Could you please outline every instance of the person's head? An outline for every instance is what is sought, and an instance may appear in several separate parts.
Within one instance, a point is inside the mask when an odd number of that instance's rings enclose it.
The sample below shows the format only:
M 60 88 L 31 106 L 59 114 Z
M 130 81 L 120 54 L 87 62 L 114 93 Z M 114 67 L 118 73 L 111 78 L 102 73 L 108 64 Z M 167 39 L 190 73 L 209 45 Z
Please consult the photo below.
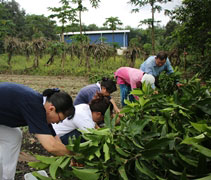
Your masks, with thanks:
M 155 84 L 155 79 L 153 75 L 149 74 L 144 74 L 144 76 L 142 78 L 141 83 L 145 83 L 144 82 L 147 84 L 150 84 L 153 89 L 155 88 L 154 82 Z
M 156 55 L 155 59 L 156 65 L 159 67 L 163 66 L 166 62 L 167 58 L 167 54 L 164 52 L 160 52 Z
M 116 83 L 116 82 L 108 78 L 104 78 L 106 77 L 102 78 L 100 85 L 101 83 L 101 93 L 105 96 L 110 96 L 110 94 L 117 90 Z
M 61 91 L 57 88 L 55 89 L 47 89 L 43 91 L 43 96 L 47 97 L 46 98 L 45 108 L 46 110 L 46 115 L 48 123 L 58 123 L 65 119 L 66 117 L 71 118 L 74 116 L 75 110 L 74 106 L 73 105 L 73 101 L 70 95 L 67 93 L 63 91 Z
M 105 113 L 110 106 L 111 113 L 113 109 L 113 106 L 109 99 L 101 93 L 97 93 L 89 104 L 92 114 L 93 121 L 97 123 L 98 124 L 100 124 L 104 122 L 104 117 Z

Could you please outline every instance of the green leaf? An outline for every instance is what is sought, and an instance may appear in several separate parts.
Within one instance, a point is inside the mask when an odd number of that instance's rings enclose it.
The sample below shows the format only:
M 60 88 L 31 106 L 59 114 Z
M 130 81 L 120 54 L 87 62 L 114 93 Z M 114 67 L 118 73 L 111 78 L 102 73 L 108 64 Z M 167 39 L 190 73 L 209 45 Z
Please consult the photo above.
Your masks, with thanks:
M 69 167 L 70 161 L 71 158 L 69 157 L 63 161 L 60 165 L 59 167 L 62 169 L 63 169 L 68 165 Z
M 141 97 L 139 98 L 139 102 L 141 106 L 141 107 L 145 107 L 144 106 L 149 100 L 150 99 L 146 99 L 145 101 L 145 99 Z
M 122 150 L 119 146 L 115 145 L 115 150 L 121 155 L 125 157 L 129 157 L 130 154 L 125 152 L 125 151 Z
M 210 174 L 207 176 L 202 178 L 194 179 L 197 180 L 210 180 L 211 178 L 211 174 Z
M 211 133 L 211 127 L 208 127 L 207 124 L 195 123 L 191 122 L 191 124 L 197 131 L 202 132 L 208 131 L 207 132 Z
M 187 158 L 187 156 L 185 156 L 178 152 L 179 157 L 184 161 L 187 163 L 192 166 L 197 167 L 198 161 Z
M 95 154 L 99 159 L 101 155 L 100 151 L 100 147 L 95 153 Z
M 67 156 L 60 156 L 62 157 L 58 157 L 60 158 L 58 159 L 50 165 L 49 170 L 49 172 L 52 178 L 55 179 L 56 179 L 56 173 L 58 169 L 58 168 L 62 162 L 63 162 L 66 157 Z
M 195 143 L 192 143 L 193 146 L 197 148 L 199 152 L 206 156 L 211 158 L 211 150 L 207 148 L 202 146 Z
M 29 162 L 28 165 L 36 169 L 41 169 L 39 170 L 46 169 L 49 165 L 50 164 L 46 164 L 41 162 Z
M 166 138 L 162 138 L 160 139 L 155 139 L 151 141 L 145 145 L 145 149 L 152 149 L 161 148 L 169 145 L 173 140 L 171 139 Z
M 186 144 L 192 145 L 192 146 L 196 148 L 198 152 L 208 157 L 211 157 L 211 150 L 207 148 L 196 143 L 194 142 L 197 141 L 193 138 L 186 138 L 186 139 L 181 142 L 181 143 Z
M 124 166 L 120 166 L 118 170 L 120 175 L 123 179 L 124 180 L 128 180 L 127 173 L 126 175 L 125 167 Z
M 135 163 L 137 169 L 142 173 L 146 175 L 152 179 L 156 179 L 156 175 L 155 177 L 154 173 L 151 172 L 143 163 L 139 163 L 138 158 Z
M 105 155 L 105 162 L 109 160 L 110 159 L 109 148 L 106 142 L 103 146 L 103 151 Z
M 52 178 L 44 176 L 43 176 L 37 172 L 32 172 L 32 175 L 39 178 L 39 179 L 44 180 L 52 180 Z
M 125 105 L 123 109 L 121 109 L 120 113 L 122 114 L 127 113 L 131 111 L 131 107 L 126 106 Z
M 113 128 L 111 126 L 111 120 L 110 113 L 110 109 L 109 107 L 106 111 L 104 118 L 105 126 L 109 128 Z
M 76 177 L 82 180 L 98 180 L 100 175 L 100 173 L 98 173 L 98 169 L 79 169 L 72 167 L 73 169 L 72 171 Z
M 38 155 L 35 155 L 36 159 L 42 162 L 47 164 L 51 164 L 57 160 L 59 158 L 57 157 L 50 156 L 52 157 L 50 157 Z

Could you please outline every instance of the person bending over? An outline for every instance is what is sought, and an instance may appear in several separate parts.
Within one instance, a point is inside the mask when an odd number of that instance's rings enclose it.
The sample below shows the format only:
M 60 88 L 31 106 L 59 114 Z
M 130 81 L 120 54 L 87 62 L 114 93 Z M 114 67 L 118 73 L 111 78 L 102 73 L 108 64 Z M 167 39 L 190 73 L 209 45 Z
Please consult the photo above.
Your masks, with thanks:
M 69 137 L 73 137 L 74 135 L 77 139 L 81 134 L 82 133 L 78 130 L 85 130 L 89 128 L 98 128 L 100 124 L 104 122 L 104 115 L 106 111 L 109 107 L 110 106 L 112 112 L 113 107 L 111 102 L 110 102 L 108 98 L 101 93 L 97 93 L 94 98 L 93 98 L 89 104 L 80 104 L 75 106 L 75 114 L 73 118 L 69 120 L 66 118 L 64 121 L 57 124 L 53 124 L 53 128 L 55 129 L 56 133 L 60 138 L 65 145 L 69 144 L 68 143 Z M 84 142 L 84 139 L 81 139 L 81 142 Z
M 24 126 L 28 126 L 29 132 L 35 135 L 35 136 L 46 150 L 52 154 L 62 156 L 60 155 L 72 154 L 64 145 L 56 134 L 53 128 L 51 123 L 57 123 L 63 120 L 68 117 L 73 118 L 75 110 L 71 96 L 65 92 L 58 89 L 47 89 L 43 91 L 43 95 L 26 86 L 20 84 L 3 82 L 5 83 L 0 83 L 0 151 L 0 179 L 3 180 L 14 179 L 19 154 L 21 146 L 22 138 L 22 133 L 19 127 Z
M 148 57 L 142 64 L 141 63 L 140 70 L 148 74 L 150 74 L 154 76 L 156 80 L 156 86 L 159 87 L 159 83 L 158 82 L 159 76 L 162 71 L 166 71 L 168 75 L 174 73 L 173 69 L 169 60 L 167 56 L 167 53 L 160 51 L 156 56 L 152 56 Z M 177 81 L 176 85 L 179 87 L 183 85 Z
M 102 78 L 101 82 L 97 82 L 96 84 L 91 84 L 84 87 L 80 90 L 76 97 L 74 101 L 74 105 L 78 105 L 83 103 L 88 104 L 93 98 L 97 92 L 99 92 L 103 94 L 103 95 L 108 97 L 113 105 L 115 113 L 119 113 L 120 111 L 115 102 L 110 96 L 111 94 L 117 90 L 116 83 L 116 82 L 108 78 L 104 78 L 106 77 Z
M 117 84 L 119 84 L 120 89 L 121 105 L 123 106 L 127 105 L 124 102 L 125 98 L 126 100 L 129 94 L 129 100 L 131 101 L 131 102 L 135 100 L 133 95 L 130 95 L 131 90 L 136 88 L 140 88 L 142 83 L 145 81 L 147 83 L 151 84 L 151 86 L 154 90 L 155 88 L 155 84 L 154 86 L 155 80 L 155 79 L 152 75 L 148 74 L 146 74 L 139 69 L 128 67 L 120 67 L 114 73 L 115 77 L 117 80 Z M 135 97 L 136 99 L 138 98 L 136 97 Z

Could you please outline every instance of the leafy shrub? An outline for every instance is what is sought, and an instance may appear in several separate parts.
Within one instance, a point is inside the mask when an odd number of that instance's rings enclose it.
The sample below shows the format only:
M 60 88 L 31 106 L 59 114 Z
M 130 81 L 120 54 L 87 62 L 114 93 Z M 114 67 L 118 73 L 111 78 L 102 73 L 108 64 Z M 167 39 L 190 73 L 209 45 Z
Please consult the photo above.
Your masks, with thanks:
M 206 86 L 201 86 L 198 79 L 194 78 L 186 83 L 180 90 L 174 91 L 173 95 L 167 96 L 161 93 L 157 94 L 153 94 L 151 87 L 144 84 L 142 90 L 133 90 L 132 93 L 140 98 L 134 102 L 124 101 L 127 105 L 120 111 L 126 115 L 121 120 L 120 126 L 115 126 L 116 117 L 111 120 L 108 111 L 105 116 L 105 127 L 100 129 L 91 129 L 87 131 L 83 131 L 83 137 L 87 141 L 81 144 L 79 139 L 70 139 L 68 149 L 76 153 L 75 158 L 77 162 L 82 163 L 85 167 L 70 167 L 70 156 L 58 157 L 40 157 L 36 158 L 41 161 L 29 165 L 42 169 L 48 168 L 52 179 L 67 179 L 73 176 L 83 180 L 106 179 L 139 179 L 148 180 L 157 179 L 161 180 L 166 179 L 176 180 L 183 179 L 210 179 L 211 156 L 211 98 L 209 90 Z

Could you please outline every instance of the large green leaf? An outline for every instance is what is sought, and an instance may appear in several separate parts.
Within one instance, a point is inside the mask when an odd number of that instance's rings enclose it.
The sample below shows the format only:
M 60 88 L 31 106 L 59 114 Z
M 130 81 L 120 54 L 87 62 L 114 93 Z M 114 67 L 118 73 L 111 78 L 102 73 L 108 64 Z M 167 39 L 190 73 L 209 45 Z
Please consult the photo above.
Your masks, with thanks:
M 50 165 L 45 163 L 39 162 L 29 162 L 28 165 L 36 169 L 42 169 L 40 170 L 45 169 Z
M 191 122 L 191 124 L 194 128 L 200 132 L 203 132 L 207 131 L 207 132 L 211 133 L 211 127 L 210 127 L 206 124 L 197 123 Z
M 121 155 L 125 157 L 129 157 L 130 154 L 121 149 L 120 147 L 116 145 L 115 148 L 116 151 Z
M 151 141 L 145 145 L 145 149 L 151 149 L 164 148 L 164 147 L 169 145 L 173 140 L 168 138 L 162 138 L 160 139 L 155 139 Z
M 197 151 L 202 154 L 208 157 L 211 157 L 211 150 L 207 148 L 196 143 L 196 139 L 192 138 L 187 138 L 181 142 L 184 144 L 188 144 L 191 145 L 196 148 Z
M 196 160 L 190 159 L 186 157 L 188 156 L 185 156 L 178 152 L 179 157 L 184 161 L 187 163 L 192 166 L 197 167 L 198 161 Z
M 82 180 L 98 180 L 100 175 L 100 173 L 98 173 L 98 169 L 80 169 L 72 167 L 73 169 L 72 171 L 74 175 L 78 178 Z
M 41 180 L 52 180 L 52 178 L 44 176 L 43 176 L 37 172 L 32 172 L 32 175 L 40 179 Z
M 194 179 L 197 180 L 210 180 L 211 178 L 211 174 L 210 174 L 207 176 L 202 178 Z
M 49 172 L 52 178 L 55 179 L 56 179 L 56 173 L 58 168 L 65 159 L 67 157 L 63 156 L 60 156 L 62 157 L 58 157 L 60 158 L 58 159 L 51 164 L 49 168 Z
M 103 150 L 105 157 L 105 162 L 109 160 L 110 159 L 109 148 L 106 142 L 103 146 Z
M 146 175 L 152 179 L 156 179 L 156 177 L 154 173 L 142 163 L 139 163 L 138 158 L 135 162 L 136 168 L 142 173 Z
M 128 180 L 127 173 L 126 175 L 125 167 L 124 166 L 120 166 L 118 170 L 120 175 L 121 176 L 123 180 Z
M 71 158 L 69 157 L 67 158 L 61 163 L 59 167 L 62 169 L 64 169 L 68 164 L 69 166 L 70 162 Z
M 112 128 L 111 125 L 111 121 L 110 112 L 110 108 L 108 108 L 104 116 L 104 118 L 105 126 L 111 129 Z
M 36 159 L 42 162 L 47 164 L 51 164 L 57 160 L 59 158 L 57 157 L 52 157 L 54 156 L 48 157 L 39 155 L 35 155 Z

